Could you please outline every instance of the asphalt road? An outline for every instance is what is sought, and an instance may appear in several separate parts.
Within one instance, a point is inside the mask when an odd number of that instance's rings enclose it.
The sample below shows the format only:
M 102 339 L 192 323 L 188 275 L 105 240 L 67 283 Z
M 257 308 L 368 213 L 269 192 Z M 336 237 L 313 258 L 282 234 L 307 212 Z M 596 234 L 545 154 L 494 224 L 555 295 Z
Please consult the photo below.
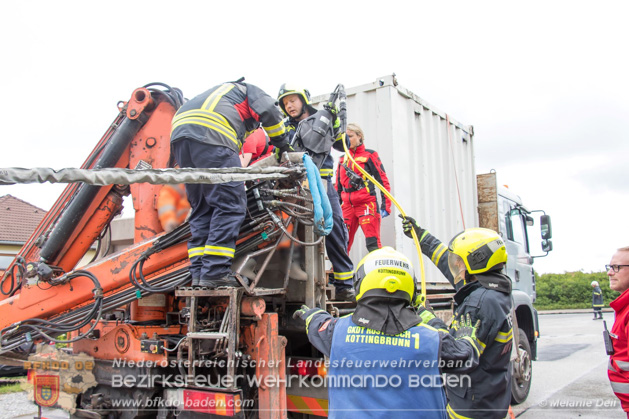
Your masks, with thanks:
M 551 418 L 555 419 L 570 418 L 626 418 L 618 400 L 613 394 L 607 376 L 608 357 L 605 352 L 602 334 L 603 324 L 601 320 L 592 320 L 592 312 L 565 314 L 540 314 L 539 319 L 541 336 L 538 341 L 538 360 L 533 363 L 533 381 L 529 396 L 523 404 L 513 407 L 514 412 L 518 418 Z M 608 328 L 612 328 L 613 313 L 604 313 Z

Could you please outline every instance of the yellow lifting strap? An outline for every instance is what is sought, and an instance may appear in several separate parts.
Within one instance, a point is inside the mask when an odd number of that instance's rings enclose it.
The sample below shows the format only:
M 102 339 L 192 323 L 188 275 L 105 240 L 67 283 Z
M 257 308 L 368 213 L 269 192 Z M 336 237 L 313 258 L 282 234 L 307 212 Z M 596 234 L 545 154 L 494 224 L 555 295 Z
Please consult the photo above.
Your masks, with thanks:
M 346 132 L 342 132 L 342 139 L 341 139 L 346 156 L 360 172 L 380 190 L 385 196 L 389 198 L 394 205 L 399 210 L 402 217 L 406 217 L 406 214 L 401 206 L 389 192 L 375 179 L 360 166 L 353 158 L 346 145 Z M 411 230 L 413 239 L 418 255 L 420 267 L 420 282 L 421 286 L 420 293 L 420 301 L 411 302 L 417 306 L 421 305 L 425 306 L 426 298 L 426 291 L 425 272 L 423 258 L 418 238 L 414 229 Z

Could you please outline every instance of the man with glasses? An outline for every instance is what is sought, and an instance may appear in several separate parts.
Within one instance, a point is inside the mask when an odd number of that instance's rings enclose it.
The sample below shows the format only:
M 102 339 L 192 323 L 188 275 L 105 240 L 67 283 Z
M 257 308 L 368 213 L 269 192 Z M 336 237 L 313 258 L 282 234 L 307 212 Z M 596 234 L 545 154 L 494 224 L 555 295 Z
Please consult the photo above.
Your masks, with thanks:
M 629 417 L 629 290 L 629 247 L 624 247 L 617 250 L 611 259 L 610 264 L 605 266 L 610 283 L 610 288 L 622 294 L 609 304 L 615 312 L 615 320 L 610 335 L 613 347 L 613 352 L 610 357 L 610 362 L 608 366 L 608 376 L 615 395 L 620 399 L 622 407 Z

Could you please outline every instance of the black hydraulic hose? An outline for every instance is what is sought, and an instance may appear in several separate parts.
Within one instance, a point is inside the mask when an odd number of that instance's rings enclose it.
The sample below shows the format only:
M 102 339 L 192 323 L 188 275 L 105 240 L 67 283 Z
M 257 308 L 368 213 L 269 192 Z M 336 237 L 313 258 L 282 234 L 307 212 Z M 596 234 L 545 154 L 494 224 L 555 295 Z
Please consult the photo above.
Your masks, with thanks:
M 137 288 L 142 291 L 152 293 L 158 293 L 171 291 L 183 284 L 190 281 L 189 276 L 185 276 L 173 284 L 158 287 L 150 285 L 143 275 L 143 266 L 145 262 L 152 255 L 172 246 L 187 240 L 190 235 L 190 227 L 188 223 L 184 223 L 171 232 L 161 237 L 154 242 L 152 246 L 140 255 L 139 259 L 134 262 L 129 272 L 129 278 L 131 283 Z M 139 282 L 138 277 L 136 272 L 139 272 Z
M 100 320 L 102 316 L 102 297 L 98 299 L 97 298 L 95 307 L 98 306 L 98 311 L 97 315 L 92 319 L 88 319 L 82 326 L 77 326 L 70 330 L 64 330 L 67 332 L 77 330 L 84 326 L 91 321 L 95 320 L 90 328 L 83 334 L 81 334 L 70 340 L 60 340 L 53 337 L 44 332 L 41 328 L 31 325 L 27 324 L 23 326 L 32 329 L 38 334 L 44 337 L 50 341 L 57 343 L 71 343 L 83 339 L 87 336 L 93 331 Z M 61 334 L 65 331 L 56 331 L 55 335 Z
M 154 82 L 148 84 L 143 87 L 149 89 L 152 93 L 161 94 L 165 97 L 168 102 L 177 110 L 181 107 L 185 100 L 182 91 L 178 88 L 173 88 L 168 85 L 164 83 L 158 82 Z M 155 86 L 164 88 L 167 90 L 151 89 Z
M 256 236 L 251 239 L 245 243 L 238 246 L 235 252 L 235 258 L 242 256 L 246 254 L 250 251 L 258 248 L 258 246 L 266 242 L 268 242 L 273 238 L 277 236 L 281 233 L 281 229 L 276 229 L 266 233 L 266 239 L 262 237 L 262 234 Z
M 174 283 L 159 287 L 149 285 L 143 274 L 143 266 L 148 257 L 140 257 L 133 265 L 130 271 L 130 280 L 134 285 L 137 288 L 145 292 L 156 293 L 169 292 L 191 280 L 191 276 L 190 274 L 181 278 L 181 279 Z M 138 280 L 136 274 L 136 270 L 139 271 L 139 276 L 141 283 Z
M 95 253 L 93 257 L 88 263 L 89 264 L 93 262 L 97 259 L 99 254 L 101 250 L 102 241 L 107 233 L 110 233 L 111 233 L 110 226 L 111 228 L 110 223 L 108 223 L 104 230 L 99 235 L 97 241 L 97 247 L 95 251 Z M 110 234 L 110 238 L 111 238 L 111 234 Z M 109 249 L 109 244 L 108 247 Z
M 20 282 L 16 283 L 15 278 L 15 270 L 17 267 L 20 278 L 24 278 L 25 270 L 24 259 L 20 256 L 18 256 L 13 266 L 4 275 L 0 284 L 0 292 L 4 295 L 10 296 L 21 286 Z M 5 281 L 10 277 L 11 279 L 11 286 L 8 292 L 5 292 L 4 289 Z
M 238 240 L 242 239 L 249 236 L 251 234 L 259 231 L 263 229 L 265 225 L 270 222 L 272 225 L 272 221 L 268 215 L 269 214 L 263 214 L 262 216 L 246 224 L 242 225 L 239 231 Z
M 40 256 L 47 262 L 51 262 L 59 253 L 73 232 L 73 228 L 89 206 L 101 187 L 90 185 L 81 185 L 74 190 L 72 199 L 63 212 L 57 224 L 50 233 L 40 252 Z M 124 112 L 120 112 L 115 122 L 107 132 L 112 132 L 111 137 L 93 156 L 85 166 L 86 168 L 90 167 L 96 157 L 101 155 L 93 168 L 99 168 L 112 167 L 120 158 L 129 143 L 148 119 L 144 115 L 134 120 L 128 119 Z M 185 100 L 181 90 L 160 82 L 154 82 L 144 86 L 155 96 L 159 95 L 163 97 L 177 110 L 181 107 Z M 167 90 L 160 90 L 153 87 L 161 87 Z
M 72 200 L 65 209 L 58 222 L 43 246 L 40 252 L 40 257 L 47 262 L 52 262 L 66 244 L 81 219 L 101 189 L 101 186 L 89 185 L 83 183 Z M 109 140 L 107 145 L 103 151 L 94 168 L 101 168 L 112 167 L 119 161 L 127 147 L 131 141 L 146 122 L 146 118 L 141 117 L 137 119 L 125 118 Z
M 81 277 L 87 277 L 93 282 L 95 287 L 93 291 L 94 293 L 95 299 L 102 299 L 103 290 L 97 278 L 90 272 L 83 270 L 78 270 L 65 275 L 67 276 L 62 277 L 55 281 L 59 284 L 65 283 L 73 279 Z M 71 326 L 60 325 L 56 322 L 53 322 L 38 318 L 34 318 L 26 321 L 53 326 L 57 330 L 69 331 L 74 330 Z M 95 308 L 85 317 L 92 317 L 96 310 Z M 86 322 L 79 327 L 83 327 L 88 322 Z M 54 282 L 50 283 L 54 286 Z
M 100 304 L 102 307 L 102 312 L 107 312 L 129 303 L 137 299 L 137 294 L 134 288 L 130 288 L 117 294 L 104 298 Z M 84 317 L 86 312 L 92 313 L 97 302 L 95 302 L 68 313 L 62 315 L 55 318 L 56 322 L 65 324 L 73 322 Z M 188 269 L 182 269 L 172 273 L 152 280 L 151 283 L 156 285 L 168 283 L 188 275 Z M 3 337 L 0 353 L 8 352 L 19 347 L 28 341 L 25 337 L 21 337 L 16 342 L 15 338 L 8 341 Z M 34 338 L 37 338 L 37 334 L 35 334 Z M 144 295 L 149 295 L 149 292 Z
M 103 305 L 103 311 L 107 312 L 114 309 L 131 302 L 137 299 L 137 293 L 135 288 L 129 288 L 125 290 L 113 295 L 104 298 Z M 188 272 L 188 268 L 184 268 L 163 276 L 151 280 L 151 284 L 156 285 L 162 285 L 176 281 L 178 281 L 183 277 L 187 276 Z M 84 312 L 92 309 L 92 304 L 84 306 L 70 313 L 65 314 L 56 318 L 55 321 L 60 321 L 69 322 L 82 315 Z M 146 292 L 145 296 L 151 294 Z
M 260 190 L 271 194 L 275 196 L 287 198 L 291 198 L 311 203 L 313 202 L 312 198 L 309 198 L 305 196 L 296 194 L 294 193 L 285 192 L 277 190 L 262 189 Z
M 293 207 L 302 210 L 304 213 L 304 215 L 310 214 L 314 214 L 314 211 L 304 206 L 288 202 L 281 201 L 275 200 L 271 200 L 273 201 L 262 201 L 266 204 L 276 207 Z
M 66 322 L 61 323 L 34 318 L 18 323 L 18 327 L 12 326 L 8 327 L 2 330 L 2 353 L 12 349 L 24 343 L 43 336 L 47 339 L 56 343 L 70 343 L 82 339 L 93 331 L 102 316 L 103 291 L 98 280 L 92 273 L 82 270 L 78 270 L 67 275 L 55 281 L 56 285 L 65 283 L 75 278 L 82 277 L 88 277 L 95 284 L 94 293 L 95 301 L 91 309 L 78 323 L 70 324 Z M 61 334 L 77 330 L 85 326 L 92 321 L 94 322 L 88 331 L 70 340 L 59 340 L 49 334 L 50 333 L 57 336 Z M 24 335 L 23 337 L 14 338 L 15 334 L 19 336 Z

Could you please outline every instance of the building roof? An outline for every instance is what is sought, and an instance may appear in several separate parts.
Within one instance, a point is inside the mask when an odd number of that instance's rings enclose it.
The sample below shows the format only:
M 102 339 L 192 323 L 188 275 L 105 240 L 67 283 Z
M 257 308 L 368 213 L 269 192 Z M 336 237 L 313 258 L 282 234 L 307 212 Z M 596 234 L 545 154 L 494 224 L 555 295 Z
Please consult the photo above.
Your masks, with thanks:
M 30 237 L 46 214 L 46 211 L 11 195 L 5 195 L 0 197 L 0 243 L 25 243 Z

